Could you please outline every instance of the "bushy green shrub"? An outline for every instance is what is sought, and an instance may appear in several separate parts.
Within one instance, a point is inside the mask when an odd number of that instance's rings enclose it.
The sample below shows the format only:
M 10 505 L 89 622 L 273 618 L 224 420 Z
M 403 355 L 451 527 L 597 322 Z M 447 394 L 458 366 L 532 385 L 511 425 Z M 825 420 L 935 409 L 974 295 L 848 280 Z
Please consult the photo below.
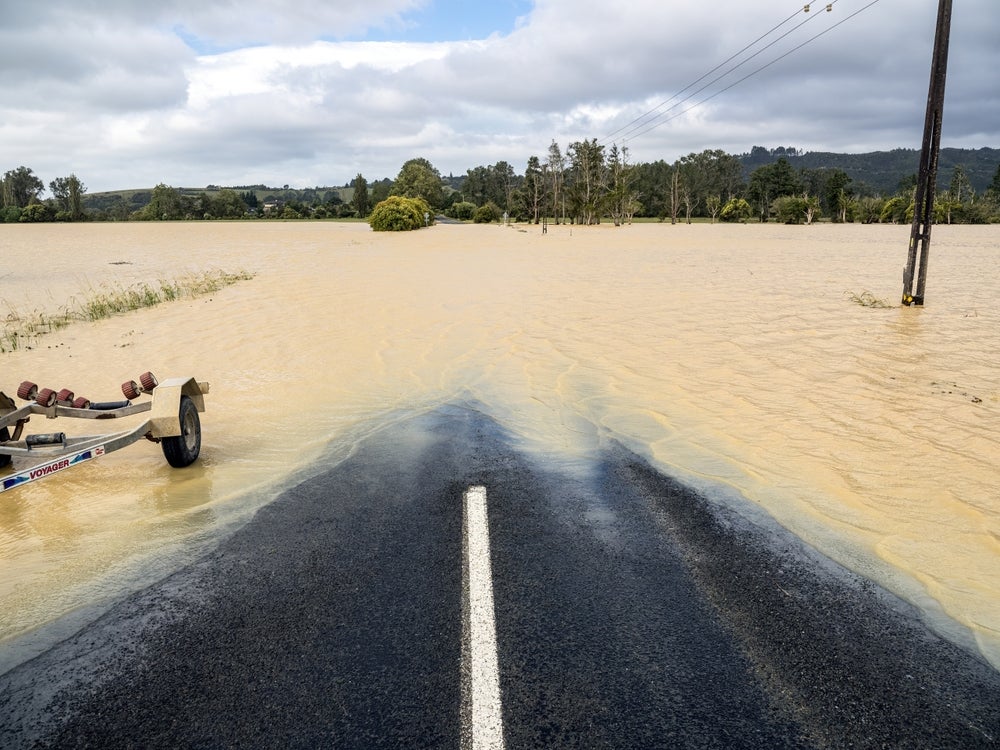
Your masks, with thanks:
M 720 213 L 720 217 L 722 221 L 733 222 L 744 222 L 752 215 L 753 210 L 749 203 L 743 198 L 729 200 L 723 207 Z
M 9 206 L 4 208 L 0 209 L 0 221 L 7 223 L 19 222 L 21 215 L 21 209 L 16 206 Z
M 369 224 L 374 231 L 405 231 L 419 229 L 426 225 L 425 216 L 430 217 L 430 207 L 422 198 L 407 198 L 400 196 L 391 196 L 376 205 L 369 218 Z
M 899 196 L 895 196 L 884 203 L 880 217 L 881 223 L 908 223 L 912 218 L 912 206 L 908 198 Z
M 449 211 L 450 214 L 453 218 L 461 220 L 468 220 L 474 217 L 476 210 L 475 204 L 467 201 L 461 201 L 452 205 Z
M 805 199 L 798 196 L 787 195 L 779 197 L 772 202 L 771 209 L 772 214 L 776 216 L 779 221 L 786 224 L 801 224 L 805 219 L 807 207 Z
M 502 213 L 498 206 L 490 201 L 476 209 L 472 219 L 476 223 L 492 223 L 500 220 Z
M 54 212 L 50 214 L 48 207 L 44 204 L 38 203 L 33 203 L 23 209 L 19 218 L 20 223 L 37 222 L 45 222 L 54 219 Z

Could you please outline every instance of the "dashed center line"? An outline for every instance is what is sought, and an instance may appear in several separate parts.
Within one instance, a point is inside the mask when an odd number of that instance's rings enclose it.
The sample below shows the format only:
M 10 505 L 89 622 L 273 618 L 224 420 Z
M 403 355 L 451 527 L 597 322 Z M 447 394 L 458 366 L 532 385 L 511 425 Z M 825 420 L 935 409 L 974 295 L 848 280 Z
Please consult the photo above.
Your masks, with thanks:
M 470 653 L 469 676 L 471 683 L 471 729 L 473 750 L 502 750 L 504 746 L 492 582 L 486 488 L 478 485 L 469 488 L 464 495 L 467 536 L 467 561 L 466 569 L 468 585 L 470 629 Z

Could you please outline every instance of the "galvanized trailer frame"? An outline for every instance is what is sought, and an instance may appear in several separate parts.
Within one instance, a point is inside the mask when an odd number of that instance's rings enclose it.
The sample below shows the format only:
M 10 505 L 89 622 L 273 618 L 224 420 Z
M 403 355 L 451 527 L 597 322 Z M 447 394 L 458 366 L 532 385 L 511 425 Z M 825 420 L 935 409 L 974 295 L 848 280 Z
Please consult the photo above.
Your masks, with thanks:
M 57 394 L 48 389 L 39 390 L 32 383 L 22 382 L 17 395 L 29 402 L 19 407 L 14 400 L 0 390 L 0 466 L 12 465 L 12 459 L 28 459 L 38 462 L 6 475 L 0 474 L 0 492 L 13 489 L 123 448 L 143 439 L 160 443 L 168 463 L 177 468 L 188 466 L 196 460 L 200 452 L 201 436 L 199 413 L 205 411 L 204 397 L 209 391 L 209 384 L 190 377 L 175 378 L 159 382 L 148 372 L 140 378 L 142 386 L 130 380 L 121 386 L 127 401 L 93 405 L 84 399 L 74 399 L 70 391 L 61 391 Z M 65 418 L 99 420 L 118 419 L 148 412 L 148 417 L 135 427 L 106 434 L 72 437 L 60 432 L 23 436 L 24 428 L 32 416 L 43 416 L 47 419 Z M 131 400 L 145 394 L 151 395 L 151 400 L 133 404 Z

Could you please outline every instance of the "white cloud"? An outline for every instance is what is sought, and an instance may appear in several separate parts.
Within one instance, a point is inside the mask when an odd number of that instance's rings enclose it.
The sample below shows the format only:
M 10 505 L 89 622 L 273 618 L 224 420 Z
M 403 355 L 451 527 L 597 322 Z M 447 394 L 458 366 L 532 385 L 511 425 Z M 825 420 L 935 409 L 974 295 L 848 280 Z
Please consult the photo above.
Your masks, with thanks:
M 319 93 L 335 82 L 350 86 L 350 79 L 342 75 L 360 66 L 384 74 L 393 74 L 428 60 L 440 59 L 451 53 L 455 44 L 412 44 L 385 42 L 359 43 L 355 42 L 333 43 L 321 41 L 298 47 L 257 47 L 215 55 L 200 56 L 188 71 L 189 85 L 189 104 L 195 108 L 202 108 L 228 96 L 271 93 L 277 96 L 310 87 Z

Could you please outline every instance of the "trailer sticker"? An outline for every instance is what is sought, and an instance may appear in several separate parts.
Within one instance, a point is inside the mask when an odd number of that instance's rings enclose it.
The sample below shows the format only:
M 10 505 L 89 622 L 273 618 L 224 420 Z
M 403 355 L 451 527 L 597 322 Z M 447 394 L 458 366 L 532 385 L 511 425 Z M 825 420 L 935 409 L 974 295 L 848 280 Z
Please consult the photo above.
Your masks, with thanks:
M 59 457 L 45 464 L 40 465 L 3 479 L 3 490 L 7 490 L 71 467 L 94 458 L 104 455 L 106 451 L 104 445 L 99 445 L 85 450 L 71 456 Z

